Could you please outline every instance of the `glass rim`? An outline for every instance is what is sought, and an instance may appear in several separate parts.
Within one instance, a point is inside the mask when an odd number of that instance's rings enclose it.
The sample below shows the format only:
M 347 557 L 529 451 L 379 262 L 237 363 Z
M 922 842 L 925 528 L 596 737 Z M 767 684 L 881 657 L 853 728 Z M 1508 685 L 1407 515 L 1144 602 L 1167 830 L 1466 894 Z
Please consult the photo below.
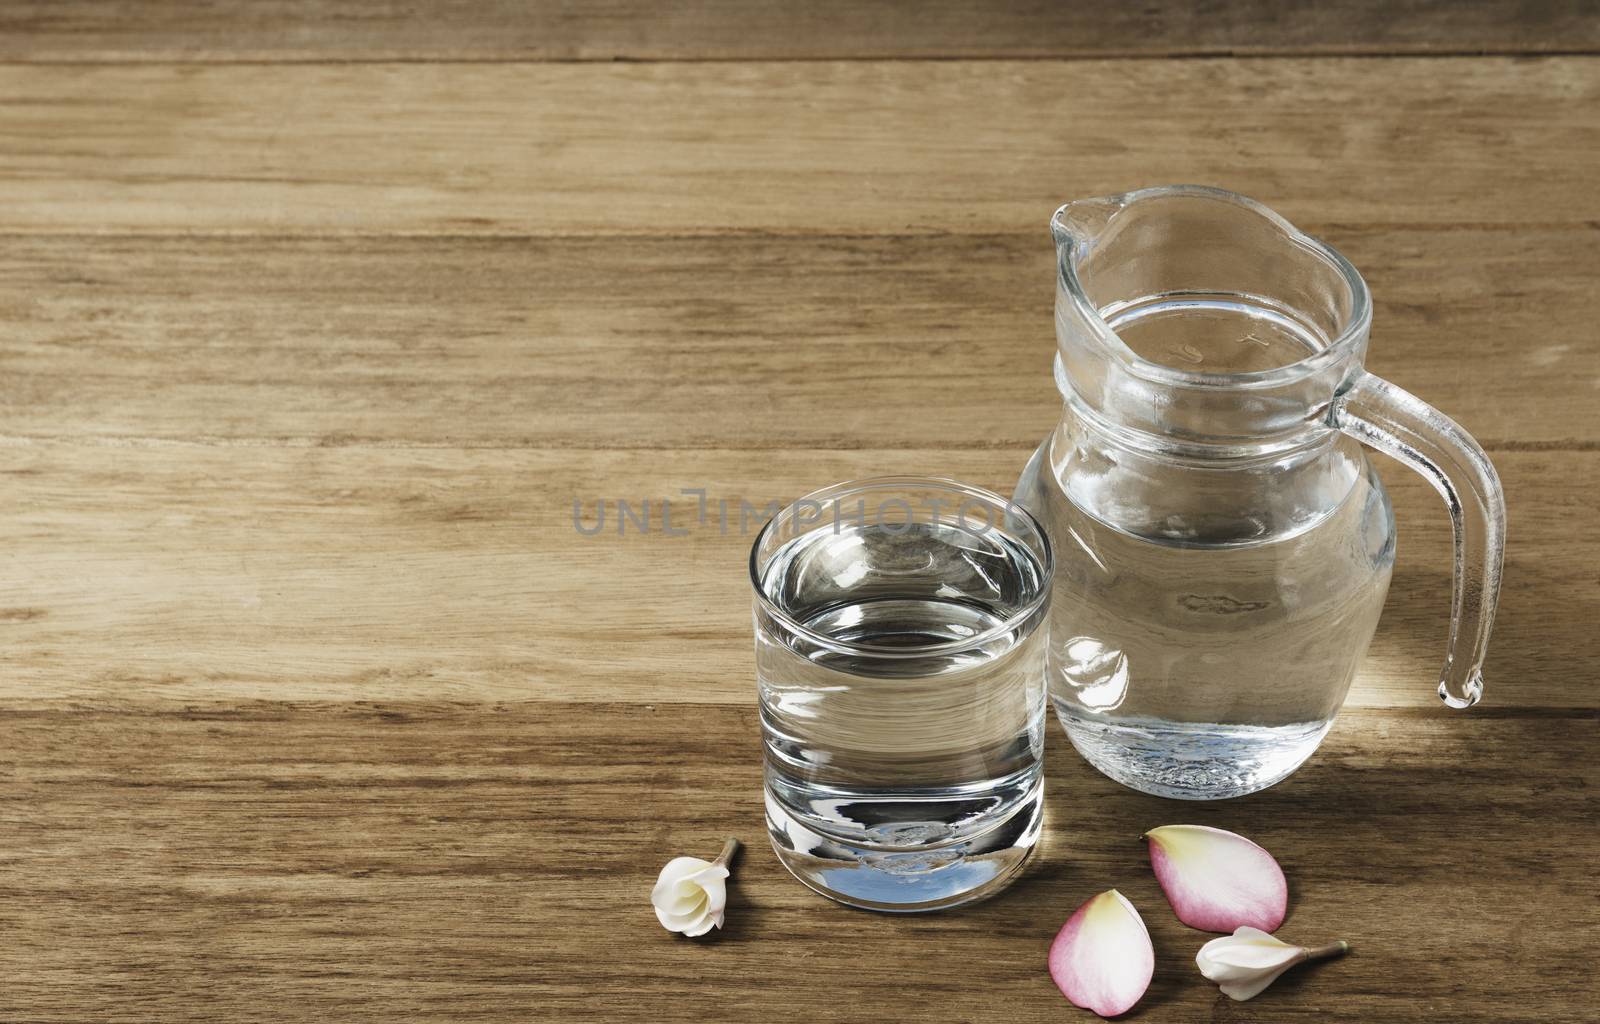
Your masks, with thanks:
M 1140 201 L 1161 198 L 1201 199 L 1224 202 L 1266 219 L 1296 245 L 1324 261 L 1341 277 L 1352 296 L 1349 319 L 1325 347 L 1288 364 L 1263 370 L 1227 373 L 1184 370 L 1148 360 L 1131 350 L 1102 317 L 1080 282 L 1076 262 L 1085 240 L 1069 232 L 1066 240 L 1058 246 L 1057 281 L 1087 323 L 1104 351 L 1133 374 L 1157 385 L 1200 388 L 1245 389 L 1269 388 L 1299 381 L 1357 353 L 1372 324 L 1371 295 L 1361 274 L 1342 254 L 1326 243 L 1298 229 L 1277 212 L 1250 197 L 1224 189 L 1199 185 L 1150 186 L 1107 198 L 1123 208 Z M 1074 203 L 1061 206 L 1052 217 L 1053 226 Z
M 759 530 L 752 545 L 748 561 L 749 578 L 758 606 L 778 623 L 813 644 L 836 654 L 859 654 L 880 659 L 904 660 L 957 653 L 984 645 L 1015 629 L 1037 613 L 1050 600 L 1054 571 L 1054 554 L 1046 529 L 1030 511 L 995 492 L 946 477 L 907 475 L 887 475 L 842 481 L 815 490 L 783 505 Z M 1042 572 L 1038 593 L 1002 622 L 974 636 L 915 647 L 890 647 L 841 641 L 807 627 L 785 611 L 766 594 L 762 580 L 762 564 L 757 554 L 775 525 L 804 501 L 833 500 L 875 490 L 920 488 L 957 492 L 1005 512 L 1018 514 L 1038 539 Z M 998 529 L 997 524 L 989 522 L 987 529 Z

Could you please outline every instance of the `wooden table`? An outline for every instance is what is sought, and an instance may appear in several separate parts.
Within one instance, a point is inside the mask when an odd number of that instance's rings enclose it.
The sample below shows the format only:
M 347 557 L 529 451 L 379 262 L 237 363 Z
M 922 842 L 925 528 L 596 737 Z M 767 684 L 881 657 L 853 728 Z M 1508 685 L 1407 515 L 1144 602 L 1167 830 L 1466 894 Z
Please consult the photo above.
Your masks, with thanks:
M 0 1021 L 1079 1020 L 1043 970 L 1048 940 L 1083 898 L 1115 884 L 1143 910 L 1157 946 L 1157 976 L 1139 1020 L 1588 1022 L 1596 1008 L 1600 532 L 1593 527 L 1600 476 L 1600 13 L 1592 1 L 1443 5 L 1344 0 L 1300 9 L 1268 0 L 1120 5 L 819 3 L 571 4 L 129 4 L 77 0 L 0 8 L 0 416 L 0 587 Z M 1005 490 L 1052 422 L 1049 212 L 1063 199 L 1192 180 L 1256 195 L 1350 255 L 1377 295 L 1372 368 L 1456 416 L 1494 455 L 1510 504 L 1510 550 L 1484 705 L 1447 712 L 1431 692 L 1447 624 L 1449 540 L 1444 510 L 1419 478 L 1385 462 L 1403 536 L 1387 613 L 1349 705 L 1320 754 L 1280 788 L 1222 805 L 1180 805 L 1126 792 L 1084 767 L 1052 726 L 1046 845 L 1027 877 L 1001 899 L 954 913 L 899 920 L 832 906 L 784 876 L 764 841 L 742 532 L 694 522 L 697 488 L 737 510 L 863 473 L 938 472 Z M 1175 922 L 1148 872 L 1138 834 L 1174 820 L 1241 829 L 1279 854 L 1294 892 L 1286 938 L 1351 940 L 1357 952 L 1234 1005 L 1193 971 L 1201 936 Z M 713 853 L 727 834 L 746 840 L 725 930 L 698 944 L 661 931 L 646 894 L 668 856 Z M 578 533 L 600 500 L 663 503 L 687 535 Z

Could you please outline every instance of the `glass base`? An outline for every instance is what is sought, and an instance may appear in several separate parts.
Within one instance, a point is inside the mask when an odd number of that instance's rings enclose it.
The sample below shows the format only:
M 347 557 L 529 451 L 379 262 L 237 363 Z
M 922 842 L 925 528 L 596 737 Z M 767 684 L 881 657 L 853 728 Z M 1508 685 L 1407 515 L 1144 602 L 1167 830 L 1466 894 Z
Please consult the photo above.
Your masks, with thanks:
M 911 849 L 852 844 L 812 830 L 788 813 L 769 791 L 765 796 L 769 835 L 780 862 L 802 883 L 824 896 L 850 906 L 884 912 L 921 912 L 945 909 L 993 896 L 1015 880 L 1039 839 L 1043 815 L 1043 783 L 1007 817 L 981 833 L 948 843 Z
M 1270 727 L 1168 722 L 1145 718 L 1114 721 L 1072 714 L 1057 703 L 1058 716 L 1074 747 L 1098 771 L 1126 787 L 1160 797 L 1196 801 L 1228 799 L 1255 793 L 1282 781 L 1311 756 L 1331 727 L 1331 720 Z

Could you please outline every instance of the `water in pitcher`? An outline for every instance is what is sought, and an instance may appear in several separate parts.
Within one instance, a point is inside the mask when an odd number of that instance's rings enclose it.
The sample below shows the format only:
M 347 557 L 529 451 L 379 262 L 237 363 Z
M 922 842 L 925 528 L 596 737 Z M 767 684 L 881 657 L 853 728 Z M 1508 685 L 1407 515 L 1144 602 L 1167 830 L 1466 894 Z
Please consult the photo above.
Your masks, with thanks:
M 1268 370 L 1291 364 L 1326 347 L 1327 337 L 1297 312 L 1257 296 L 1213 293 L 1168 293 L 1112 304 L 1099 312 L 1118 337 L 1135 355 L 1154 363 L 1197 372 L 1238 374 Z
M 1383 607 L 1393 561 L 1393 520 L 1378 477 L 1350 441 L 1330 435 L 1298 453 L 1226 469 L 1175 460 L 1145 464 L 1135 451 L 1108 454 L 1091 416 L 1077 417 L 1070 402 L 1061 430 L 1039 450 L 1023 475 L 1019 499 L 1049 524 L 1059 562 L 1051 618 L 1050 697 L 1072 742 L 1099 770 L 1133 788 L 1173 798 L 1214 799 L 1254 792 L 1286 777 L 1317 748 L 1340 707 Z M 1243 375 L 1290 365 L 1325 348 L 1330 340 L 1308 318 L 1259 296 L 1213 292 L 1168 293 L 1110 304 L 1099 315 L 1133 353 L 1149 362 L 1202 373 Z
M 1212 799 L 1254 792 L 1286 777 L 1317 748 L 1341 705 L 1382 610 L 1394 557 L 1392 516 L 1375 473 L 1361 460 L 1342 501 L 1316 516 L 1278 521 L 1260 513 L 1173 515 L 1170 506 L 1125 500 L 1095 516 L 1070 498 L 1050 463 L 1047 441 L 1022 478 L 1044 494 L 1019 494 L 1025 507 L 1041 507 L 1058 548 L 1058 565 L 1050 621 L 1050 698 L 1074 746 L 1105 774 L 1136 789 L 1173 798 Z
M 782 813 L 820 835 L 848 843 L 904 852 L 949 847 L 1004 820 L 1040 792 L 1043 733 L 1045 638 L 1030 622 L 1001 632 L 974 648 L 894 659 L 827 650 L 758 615 L 757 667 L 768 793 Z M 1031 551 L 998 533 L 976 533 L 949 525 L 920 523 L 894 527 L 868 525 L 802 534 L 773 555 L 762 574 L 761 589 L 772 602 L 810 631 L 846 644 L 910 653 L 975 637 L 1004 625 L 1044 587 L 1045 571 Z

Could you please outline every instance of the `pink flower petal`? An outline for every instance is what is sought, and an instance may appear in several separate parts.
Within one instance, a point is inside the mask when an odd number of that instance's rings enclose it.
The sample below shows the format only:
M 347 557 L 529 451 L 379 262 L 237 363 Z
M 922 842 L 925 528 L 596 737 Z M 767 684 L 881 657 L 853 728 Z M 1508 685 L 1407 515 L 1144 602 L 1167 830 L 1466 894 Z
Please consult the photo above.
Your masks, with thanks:
M 1190 927 L 1206 931 L 1231 933 L 1241 926 L 1251 926 L 1270 933 L 1280 926 L 1287 912 L 1287 884 L 1279 864 L 1267 851 L 1244 837 L 1223 830 L 1197 825 L 1174 825 L 1155 828 L 1145 835 L 1154 872 L 1179 920 Z
M 1154 971 L 1153 948 L 1146 928 L 1136 909 L 1116 889 L 1105 891 L 1083 904 L 1062 927 L 1050 948 L 1048 959 L 1049 972 L 1059 989 L 1074 1005 L 1092 1010 L 1102 1017 L 1113 1017 L 1126 1012 L 1135 1005 L 1147 989 Z

